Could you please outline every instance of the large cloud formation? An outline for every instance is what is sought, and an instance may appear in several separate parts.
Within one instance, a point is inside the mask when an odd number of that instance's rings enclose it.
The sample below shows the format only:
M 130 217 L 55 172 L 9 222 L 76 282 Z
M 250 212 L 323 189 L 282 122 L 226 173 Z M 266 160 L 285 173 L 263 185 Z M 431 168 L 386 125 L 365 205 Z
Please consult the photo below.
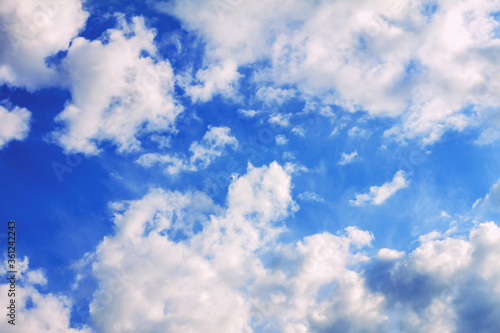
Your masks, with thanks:
M 253 80 L 260 89 L 267 87 L 276 89 L 294 87 L 304 99 L 342 106 L 348 110 L 363 110 L 372 115 L 396 117 L 399 121 L 384 134 L 397 140 L 418 139 L 425 143 L 431 143 L 439 139 L 447 129 L 461 130 L 471 126 L 482 126 L 484 131 L 475 143 L 485 144 L 493 141 L 500 136 L 497 110 L 500 105 L 498 97 L 500 64 L 496 55 L 500 46 L 498 35 L 500 2 L 487 0 L 473 1 L 397 1 L 381 0 L 347 1 L 317 1 L 311 2 L 279 0 L 253 1 L 189 1 L 153 2 L 157 9 L 172 14 L 179 18 L 187 30 L 198 34 L 206 44 L 204 67 L 194 74 L 196 79 L 190 92 L 194 100 L 207 100 L 210 94 L 237 95 L 238 80 L 241 76 L 238 71 L 242 66 L 254 68 Z
M 174 83 L 174 74 L 169 62 L 158 57 L 154 41 L 154 31 L 147 28 L 142 17 L 134 17 L 130 24 L 124 19 L 119 19 L 119 27 L 108 30 L 100 40 L 90 41 L 82 37 L 76 38 L 69 49 L 64 64 L 69 76 L 72 100 L 57 117 L 56 121 L 65 125 L 62 129 L 53 133 L 56 140 L 68 152 L 80 152 L 91 155 L 99 152 L 99 144 L 106 140 L 117 146 L 119 152 L 135 151 L 141 146 L 137 136 L 146 134 L 173 130 L 175 118 L 182 110 L 173 97 Z
M 46 61 L 48 57 L 55 56 L 58 52 L 67 50 L 72 40 L 84 26 L 89 13 L 82 9 L 82 4 L 80 0 L 52 0 L 50 1 L 1 1 L 0 9 L 0 83 L 18 87 L 24 87 L 30 90 L 34 90 L 46 86 L 60 84 L 61 79 L 55 68 Z
M 478 330 L 484 332 L 497 332 L 500 328 L 497 319 L 500 312 L 500 271 L 497 264 L 500 251 L 500 228 L 493 222 L 478 223 L 465 235 L 435 232 L 419 237 L 420 244 L 408 254 L 385 248 L 375 251 L 372 247 L 373 234 L 352 226 L 335 234 L 325 232 L 308 236 L 294 243 L 283 243 L 279 237 L 287 230 L 282 221 L 298 208 L 292 199 L 290 170 L 274 163 L 258 168 L 250 166 L 247 173 L 233 180 L 229 188 L 226 207 L 216 206 L 205 194 L 198 192 L 184 193 L 153 189 L 140 200 L 114 203 L 116 233 L 104 238 L 96 251 L 88 254 L 84 260 L 100 283 L 89 309 L 100 332 L 197 332 L 201 331 L 228 332 L 468 332 Z
M 294 243 L 282 242 L 280 237 L 286 230 L 283 220 L 298 209 L 291 195 L 291 168 L 283 168 L 274 161 L 269 166 L 249 167 L 247 173 L 234 179 L 229 188 L 226 207 L 217 206 L 203 192 L 184 193 L 154 189 L 138 200 L 113 203 L 115 232 L 105 237 L 95 250 L 85 255 L 81 263 L 77 283 L 88 269 L 99 284 L 89 308 L 95 330 L 106 333 L 121 332 L 319 332 L 498 332 L 500 328 L 497 318 L 500 314 L 500 228 L 494 221 L 476 222 L 468 234 L 455 234 L 453 229 L 420 236 L 418 246 L 408 254 L 388 248 L 374 250 L 371 244 L 374 238 L 371 233 L 351 226 L 335 234 L 324 232 L 308 236 Z M 18 304 L 19 326 L 31 332 L 90 332 L 88 327 L 72 328 L 69 323 L 71 300 L 65 296 L 39 292 L 39 286 L 47 282 L 41 270 L 28 270 L 26 259 L 19 262 Z M 6 292 L 8 284 L 1 284 L 0 291 Z M 3 320 L 0 327 L 7 327 Z
M 16 270 L 15 295 L 12 299 L 5 296 L 10 293 L 10 283 L 4 283 L 5 278 L 0 285 L 0 293 L 3 295 L 2 300 L 14 299 L 16 312 L 15 327 L 7 322 L 12 318 L 3 315 L 4 319 L 0 321 L 0 331 L 5 332 L 10 332 L 57 333 L 63 332 L 68 333 L 92 333 L 88 327 L 76 328 L 70 328 L 70 321 L 71 301 L 67 296 L 50 293 L 42 293 L 38 290 L 48 283 L 42 270 L 29 269 L 28 257 L 22 260 L 17 259 L 16 264 Z M 8 277 L 7 273 L 8 269 L 5 260 L 5 265 L 0 266 L 0 274 L 4 277 Z M 3 311 L 8 312 L 5 309 L 7 303 L 2 302 Z
M 170 63 L 158 56 L 154 40 L 155 31 L 146 27 L 143 17 L 135 17 L 128 21 L 122 16 L 117 14 L 117 28 L 106 31 L 100 39 L 91 41 L 77 36 L 84 27 L 89 14 L 83 8 L 80 0 L 55 0 L 38 2 L 39 1 L 2 1 L 0 7 L 0 83 L 33 91 L 47 87 L 60 87 L 70 89 L 71 99 L 55 120 L 62 126 L 51 133 L 51 138 L 65 149 L 66 153 L 83 153 L 89 155 L 97 154 L 105 142 L 116 146 L 119 152 L 137 150 L 140 146 L 140 137 L 152 133 L 173 131 L 176 117 L 183 109 L 174 99 L 174 74 Z
M 56 57 L 59 52 L 67 50 L 71 41 L 84 26 L 89 13 L 82 9 L 82 3 L 78 0 L 53 0 L 40 2 L 34 1 L 1 1 L 0 6 L 0 85 L 4 84 L 10 87 L 23 88 L 32 91 L 45 87 L 64 84 L 60 74 L 51 63 L 51 57 Z M 14 107 L 9 110 L 0 105 L 0 149 L 4 148 L 10 140 L 24 140 L 28 135 L 30 127 L 31 114 L 26 108 Z

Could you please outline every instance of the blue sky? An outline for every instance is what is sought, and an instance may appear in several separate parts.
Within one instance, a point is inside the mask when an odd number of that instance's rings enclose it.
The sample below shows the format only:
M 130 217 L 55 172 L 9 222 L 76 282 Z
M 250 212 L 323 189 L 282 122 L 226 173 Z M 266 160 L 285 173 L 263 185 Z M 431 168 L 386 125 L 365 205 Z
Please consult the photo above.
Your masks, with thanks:
M 18 322 L 15 328 L 2 320 L 0 331 L 17 332 L 499 332 L 500 307 L 500 226 L 500 141 L 498 35 L 499 1 L 325 1 L 245 0 L 183 1 L 100 1 L 60 0 L 41 2 L 31 1 L 0 3 L 0 161 L 0 220 L 17 220 L 18 289 Z M 0 285 L 2 296 L 9 286 Z

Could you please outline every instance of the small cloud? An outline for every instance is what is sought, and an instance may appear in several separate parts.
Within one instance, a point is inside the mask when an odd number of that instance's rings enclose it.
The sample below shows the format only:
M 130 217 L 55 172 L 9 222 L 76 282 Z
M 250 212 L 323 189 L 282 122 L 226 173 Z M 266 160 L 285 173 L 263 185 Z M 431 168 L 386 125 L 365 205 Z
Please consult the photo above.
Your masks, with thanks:
M 340 129 L 340 127 L 339 126 L 335 126 L 331 133 L 330 133 L 329 137 L 331 137 L 335 136 L 339 133 Z
M 27 137 L 30 129 L 31 112 L 24 108 L 15 107 L 11 110 L 9 110 L 0 105 L 0 150 L 5 146 L 11 141 L 16 140 L 22 141 Z
M 441 211 L 440 217 L 443 218 L 450 218 L 451 216 L 445 211 Z
M 493 127 L 489 127 L 484 130 L 474 142 L 474 144 L 481 146 L 488 145 L 493 143 L 499 139 L 500 139 L 500 131 L 497 129 Z
M 301 193 L 298 195 L 298 199 L 305 201 L 312 201 L 321 202 L 325 202 L 325 200 L 317 194 L 313 192 L 309 192 L 308 191 Z
M 429 233 L 424 235 L 419 236 L 419 242 L 423 244 L 433 240 L 438 239 L 442 237 L 441 233 L 437 231 L 433 231 Z
M 282 156 L 283 156 L 283 159 L 290 160 L 295 160 L 296 158 L 295 154 L 292 152 L 284 152 Z
M 379 250 L 377 255 L 377 259 L 383 261 L 393 261 L 398 259 L 404 256 L 405 252 L 403 251 L 398 251 L 391 249 L 385 248 L 383 248 Z
M 343 116 L 343 117 L 338 120 L 340 121 L 337 121 L 335 126 L 331 132 L 329 136 L 329 137 L 333 137 L 339 134 L 340 130 L 341 130 L 346 127 L 350 119 L 349 117 L 345 116 Z
M 288 139 L 283 135 L 276 135 L 275 140 L 276 140 L 276 144 L 279 145 L 284 145 L 288 143 Z
M 354 126 L 348 131 L 348 135 L 351 137 L 354 137 L 367 138 L 371 136 L 372 132 L 365 129 L 360 128 L 356 126 Z
M 370 187 L 370 191 L 368 193 L 360 194 L 356 194 L 355 200 L 350 200 L 350 204 L 353 206 L 361 206 L 367 203 L 370 203 L 374 205 L 379 205 L 383 203 L 401 189 L 407 187 L 409 184 L 409 180 L 405 178 L 404 172 L 400 170 L 396 172 L 391 182 L 387 182 L 380 186 L 374 186 Z
M 355 151 L 349 154 L 343 153 L 342 152 L 342 156 L 340 160 L 337 164 L 342 165 L 346 165 L 361 160 L 358 155 L 357 151 Z
M 292 133 L 296 134 L 296 135 L 304 137 L 305 135 L 305 131 L 303 127 L 299 126 L 292 128 Z
M 205 168 L 217 157 L 221 156 L 226 146 L 231 147 L 234 151 L 238 146 L 238 140 L 230 134 L 230 129 L 227 127 L 215 127 L 209 126 L 207 131 L 200 143 L 196 142 L 196 141 L 192 143 L 189 149 L 192 154 L 189 162 L 193 165 L 201 165 L 201 168 Z
M 162 149 L 171 147 L 171 137 L 168 137 L 163 135 L 153 134 L 150 138 L 153 142 L 157 143 L 159 148 Z
M 267 104 L 276 104 L 281 105 L 287 100 L 296 96 L 297 92 L 293 89 L 285 89 L 269 87 L 260 87 L 256 93 L 256 97 L 263 101 Z
M 275 125 L 282 127 L 286 127 L 290 126 L 289 120 L 291 116 L 291 114 L 286 114 L 286 115 L 279 113 L 271 115 L 271 116 L 268 121 L 272 124 Z
M 303 110 L 306 114 L 311 112 L 315 112 L 323 116 L 329 118 L 332 122 L 336 117 L 336 116 L 332 108 L 329 106 L 320 105 L 319 103 L 315 102 L 307 101 Z
M 327 106 L 323 107 L 322 107 L 318 109 L 319 114 L 325 117 L 329 118 L 333 121 L 336 117 L 336 116 L 331 107 Z
M 252 118 L 262 112 L 250 109 L 249 110 L 243 109 L 239 109 L 238 112 L 242 117 L 248 118 Z
M 155 164 L 165 165 L 165 172 L 171 175 L 175 175 L 181 172 L 196 171 L 207 168 L 216 158 L 222 156 L 227 146 L 235 150 L 238 146 L 238 142 L 236 138 L 231 136 L 229 127 L 217 127 L 209 126 L 207 131 L 200 142 L 196 141 L 191 144 L 189 148 L 191 155 L 189 159 L 182 157 L 165 154 L 151 153 L 144 154 L 139 157 L 136 162 L 144 167 L 150 167 Z
M 287 162 L 284 167 L 285 171 L 290 174 L 297 174 L 306 172 L 310 172 L 310 170 L 305 166 L 301 164 L 296 163 Z

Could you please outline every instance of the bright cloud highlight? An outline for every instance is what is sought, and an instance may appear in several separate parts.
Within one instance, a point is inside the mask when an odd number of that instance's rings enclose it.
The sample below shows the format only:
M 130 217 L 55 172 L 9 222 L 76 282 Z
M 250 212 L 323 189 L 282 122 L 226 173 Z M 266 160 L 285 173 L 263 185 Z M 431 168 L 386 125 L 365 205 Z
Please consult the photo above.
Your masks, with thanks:
M 400 190 L 408 186 L 410 182 L 402 171 L 398 171 L 394 176 L 391 182 L 387 182 L 380 186 L 371 186 L 369 192 L 361 194 L 356 194 L 355 199 L 350 201 L 351 205 L 356 206 L 361 206 L 367 203 L 375 205 L 380 205 Z

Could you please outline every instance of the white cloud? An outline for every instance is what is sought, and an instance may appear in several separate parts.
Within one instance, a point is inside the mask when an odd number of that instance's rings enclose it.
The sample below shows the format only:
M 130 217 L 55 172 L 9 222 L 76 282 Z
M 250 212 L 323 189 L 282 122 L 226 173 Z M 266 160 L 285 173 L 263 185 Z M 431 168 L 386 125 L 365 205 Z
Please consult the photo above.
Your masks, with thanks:
M 166 174 L 175 175 L 182 172 L 190 171 L 194 171 L 198 170 L 185 159 L 181 157 L 174 156 L 157 153 L 147 153 L 141 155 L 136 162 L 142 166 L 146 168 L 152 167 L 154 164 L 166 165 L 165 170 Z
M 275 136 L 275 140 L 277 145 L 284 145 L 288 143 L 288 138 L 287 140 L 286 136 L 280 134 Z
M 295 153 L 291 152 L 286 151 L 288 152 L 283 152 L 282 157 L 286 160 L 295 160 L 296 158 Z
M 500 130 L 497 128 L 489 126 L 481 132 L 479 136 L 474 142 L 476 144 L 480 146 L 482 146 L 490 144 L 496 141 L 500 138 Z
M 256 115 L 260 113 L 260 111 L 253 110 L 249 109 L 249 110 L 244 109 L 240 109 L 239 108 L 238 113 L 244 117 L 248 118 L 252 118 L 256 116 Z
M 404 251 L 398 251 L 391 249 L 385 248 L 383 248 L 378 251 L 377 255 L 377 259 L 383 261 L 390 261 L 398 259 L 403 257 L 405 253 Z
M 455 332 L 481 330 L 489 332 L 499 331 L 500 325 L 493 318 L 500 314 L 500 270 L 495 263 L 499 260 L 500 240 L 500 229 L 493 221 L 478 225 L 470 231 L 468 238 L 464 237 L 437 239 L 433 237 L 424 237 L 423 243 L 406 257 L 391 258 L 390 263 L 382 261 L 367 273 L 366 277 L 370 284 L 377 283 L 375 290 L 383 290 L 386 297 L 391 301 L 387 303 L 387 311 L 393 314 L 393 320 L 398 322 L 397 326 L 404 332 Z M 483 311 L 477 311 L 479 305 Z
M 365 194 L 356 194 L 355 200 L 350 200 L 350 204 L 354 206 L 360 206 L 365 204 L 370 203 L 374 205 L 379 205 L 383 203 L 401 189 L 407 187 L 409 184 L 409 180 L 405 178 L 404 174 L 401 170 L 396 172 L 391 182 L 387 182 L 380 186 L 371 186 L 369 192 Z
M 381 311 L 384 303 L 383 295 L 370 293 L 363 277 L 351 268 L 368 259 L 359 249 L 370 244 L 374 235 L 351 226 L 337 235 L 325 233 L 310 236 L 294 244 L 283 244 L 276 241 L 284 228 L 282 220 L 297 208 L 291 197 L 291 177 L 281 166 L 274 162 L 260 168 L 249 167 L 247 174 L 235 179 L 229 188 L 226 208 L 219 212 L 204 194 L 151 190 L 143 199 L 115 204 L 115 233 L 104 238 L 95 252 L 87 255 L 84 261 L 92 267 L 92 274 L 98 279 L 99 287 L 89 308 L 97 330 L 104 332 L 135 332 L 140 329 L 155 332 L 183 332 L 207 330 L 212 332 L 295 331 L 327 331 L 340 325 L 354 331 L 380 331 L 387 318 Z M 166 230 L 180 230 L 189 235 L 187 239 L 175 242 Z M 202 224 L 203 230 L 194 233 L 194 224 Z
M 490 210 L 500 210 L 500 179 L 493 185 L 488 194 L 483 198 L 478 198 L 472 206 L 473 210 L 480 211 L 484 212 Z
M 173 175 L 187 171 L 195 171 L 207 168 L 216 158 L 221 156 L 227 146 L 237 150 L 238 144 L 237 139 L 230 135 L 230 129 L 227 127 L 217 127 L 209 126 L 207 131 L 200 142 L 195 141 L 190 145 L 189 150 L 191 154 L 189 160 L 183 157 L 167 155 L 156 153 L 147 153 L 140 156 L 136 162 L 145 167 L 150 167 L 157 163 L 162 165 L 166 165 L 165 171 L 169 174 Z
M 447 238 L 443 240 L 435 239 L 432 237 L 424 241 L 422 245 L 410 254 L 409 259 L 413 268 L 419 272 L 435 276 L 439 275 L 439 279 L 451 279 L 457 271 L 468 265 L 470 258 L 470 246 L 467 241 L 459 239 Z
M 7 109 L 0 105 L 0 149 L 4 148 L 10 141 L 15 140 L 24 140 L 28 135 L 30 128 L 31 113 L 27 109 L 23 108 L 15 107 L 11 110 L 7 110 Z
M 231 147 L 235 150 L 238 146 L 238 143 L 235 137 L 230 135 L 230 129 L 227 127 L 217 127 L 209 126 L 207 131 L 203 137 L 200 143 L 196 142 L 192 143 L 189 149 L 192 154 L 190 158 L 191 165 L 199 165 L 203 168 L 205 168 L 217 157 L 221 156 L 223 149 L 227 146 Z
M 281 105 L 287 100 L 296 96 L 296 91 L 293 89 L 285 89 L 269 87 L 260 87 L 256 93 L 256 97 L 261 100 L 270 105 L 274 104 Z
M 303 127 L 297 126 L 295 127 L 293 127 L 291 131 L 292 131 L 292 133 L 296 134 L 296 135 L 304 137 L 305 135 L 305 131 Z
M 228 60 L 219 64 L 215 64 L 208 68 L 198 70 L 195 76 L 196 80 L 194 84 L 190 82 L 184 84 L 187 93 L 195 102 L 200 101 L 205 102 L 211 99 L 213 95 L 218 94 L 230 98 L 237 98 L 237 81 L 242 75 L 238 73 L 236 64 L 232 61 Z
M 352 137 L 356 137 L 365 138 L 365 139 L 371 136 L 371 131 L 355 126 L 354 126 L 348 131 L 348 135 Z M 333 136 L 333 133 L 332 134 Z
M 228 194 L 228 207 L 220 211 L 203 193 L 185 193 L 151 190 L 143 199 L 115 204 L 115 233 L 105 237 L 94 253 L 87 254 L 82 262 L 90 267 L 99 284 L 90 307 L 95 328 L 103 332 L 133 332 L 139 329 L 154 332 L 181 332 L 207 329 L 219 332 L 291 331 L 310 332 L 385 332 L 397 327 L 406 332 L 456 332 L 459 327 L 470 331 L 476 328 L 493 332 L 499 328 L 496 314 L 500 314 L 500 270 L 496 264 L 500 258 L 500 228 L 493 222 L 481 223 L 471 230 L 468 237 L 447 238 L 421 237 L 422 244 L 410 253 L 383 248 L 371 258 L 359 250 L 372 244 L 373 234 L 351 226 L 335 235 L 326 232 L 309 236 L 295 243 L 281 243 L 276 241 L 283 229 L 278 222 L 286 216 L 294 206 L 290 196 L 290 177 L 274 162 L 269 167 L 253 168 L 233 183 Z M 23 316 L 19 327 L 37 333 L 43 326 L 47 332 L 90 332 L 88 328 L 69 329 L 70 300 L 63 296 L 39 293 L 34 285 L 47 283 L 41 271 L 27 271 L 27 259 L 19 261 L 18 314 Z M 184 231 L 189 239 L 174 242 L 166 231 Z M 203 231 L 195 232 L 193 226 L 198 223 L 203 226 Z M 35 307 L 25 308 L 29 297 Z M 274 201 L 275 205 L 261 206 L 268 200 Z M 7 287 L 4 283 L 0 288 L 6 292 Z M 8 325 L 2 321 L 0 328 Z
M 385 0 L 369 1 L 323 1 L 312 4 L 301 1 L 276 0 L 263 2 L 238 1 L 234 2 L 204 2 L 189 0 L 157 5 L 159 9 L 166 10 L 180 19 L 187 30 L 197 33 L 206 43 L 205 66 L 210 68 L 231 60 L 237 68 L 254 64 L 262 64 L 252 77 L 262 87 L 277 89 L 293 89 L 306 100 L 320 100 L 323 105 L 338 105 L 350 111 L 364 110 L 372 115 L 394 117 L 399 121 L 385 134 L 397 140 L 417 139 L 430 144 L 439 139 L 446 130 L 461 130 L 476 123 L 488 109 L 498 109 L 500 61 L 492 56 L 500 45 L 497 35 L 499 22 L 491 16 L 500 10 L 500 3 L 485 0 L 456 2 L 445 0 L 436 1 L 436 12 L 426 12 L 429 3 L 422 0 L 393 2 Z M 470 105 L 474 106 L 473 114 L 467 110 Z
M 151 332 L 262 332 L 388 332 L 398 329 L 405 332 L 452 332 L 481 330 L 495 333 L 500 327 L 497 319 L 500 311 L 500 227 L 492 222 L 477 224 L 467 236 L 445 237 L 436 231 L 419 237 L 421 244 L 407 255 L 401 251 L 385 248 L 365 253 L 364 248 L 372 246 L 373 234 L 351 225 L 335 235 L 327 232 L 311 235 L 293 243 L 282 243 L 279 236 L 286 230 L 283 220 L 298 208 L 291 198 L 292 181 L 286 169 L 274 163 L 258 168 L 249 165 L 247 174 L 234 179 L 228 190 L 226 207 L 218 207 L 204 193 L 168 191 L 155 188 L 138 200 L 115 203 L 114 233 L 106 236 L 94 251 L 83 258 L 80 268 L 87 266 L 99 283 L 90 306 L 90 312 L 97 331 L 105 333 L 146 331 Z M 78 332 L 68 328 L 69 300 L 61 296 L 45 295 L 41 298 L 33 287 L 30 292 L 37 306 L 26 311 L 30 332 L 38 332 L 40 323 L 65 331 Z M 30 285 L 47 282 L 40 271 L 26 274 L 27 261 L 18 268 Z M 187 236 L 174 241 L 177 232 Z
M 30 90 L 61 83 L 55 68 L 47 65 L 46 58 L 54 55 L 62 50 L 67 50 L 71 41 L 85 24 L 88 14 L 82 8 L 80 0 L 65 0 L 43 1 L 28 0 L 24 1 L 6 0 L 0 3 L 0 83 L 18 87 L 25 87 Z
M 37 289 L 37 285 L 44 286 L 48 283 L 42 271 L 28 269 L 28 257 L 22 260 L 18 259 L 16 262 L 17 269 L 15 287 L 15 298 L 6 298 L 10 288 L 10 283 L 4 283 L 9 275 L 7 272 L 7 264 L 6 260 L 0 269 L 0 274 L 4 277 L 0 286 L 0 292 L 4 295 L 2 307 L 4 311 L 3 320 L 0 321 L 0 331 L 5 332 L 19 331 L 26 332 L 40 332 L 55 333 L 62 332 L 75 333 L 79 332 L 84 333 L 90 333 L 91 329 L 84 327 L 79 329 L 70 327 L 70 318 L 71 302 L 69 298 L 64 296 L 50 293 L 42 293 Z M 10 299 L 15 299 L 15 327 L 7 322 L 12 319 L 5 315 L 9 313 L 6 308 Z
M 169 136 L 165 136 L 157 134 L 154 134 L 150 136 L 150 140 L 158 144 L 158 146 L 160 149 L 169 148 L 171 145 L 171 137 Z
M 268 120 L 271 124 L 281 127 L 288 127 L 290 126 L 290 122 L 289 121 L 291 117 L 291 114 L 287 114 L 275 113 L 270 116 Z
M 297 197 L 298 199 L 307 201 L 311 201 L 324 202 L 324 199 L 316 193 L 307 191 L 306 192 L 300 193 Z
M 87 154 L 98 154 L 99 145 L 107 141 L 117 146 L 119 153 L 138 149 L 140 145 L 138 138 L 141 134 L 173 130 L 175 118 L 182 110 L 173 97 L 174 89 L 174 76 L 170 63 L 157 57 L 154 42 L 154 31 L 147 29 L 142 18 L 134 17 L 130 25 L 123 19 L 119 19 L 119 28 L 108 30 L 101 40 L 90 41 L 80 37 L 74 40 L 64 61 L 64 66 L 68 72 L 72 97 L 71 101 L 55 120 L 64 127 L 52 134 L 55 139 L 67 152 L 81 152 Z
M 274 224 L 287 215 L 293 207 L 290 191 L 290 176 L 275 162 L 268 167 L 256 168 L 250 167 L 247 174 L 235 180 L 229 188 L 227 210 L 223 213 L 210 217 L 206 215 L 211 209 L 210 200 L 200 193 L 183 194 L 158 190 L 153 190 L 142 199 L 115 206 L 122 206 L 115 219 L 116 233 L 104 239 L 95 254 L 95 260 L 92 264 L 94 274 L 101 283 L 91 305 L 91 312 L 100 330 L 104 332 L 134 332 L 138 330 L 180 332 L 207 330 L 215 332 L 239 332 L 248 327 L 250 305 L 244 294 L 238 291 L 253 279 L 259 278 L 265 271 L 255 252 L 262 249 L 281 232 L 282 227 Z M 203 230 L 196 234 L 188 232 L 191 236 L 188 240 L 176 243 L 164 232 L 175 226 L 180 229 L 189 231 L 195 222 L 203 224 Z M 143 301 L 149 304 L 146 308 L 142 306 Z M 100 311 L 105 306 L 106 311 Z
M 451 218 L 451 216 L 445 211 L 441 211 L 440 217 L 445 218 Z
M 359 156 L 357 152 L 358 151 L 355 151 L 347 155 L 344 151 L 342 154 L 342 156 L 341 158 L 337 164 L 342 165 L 346 165 L 360 160 Z

